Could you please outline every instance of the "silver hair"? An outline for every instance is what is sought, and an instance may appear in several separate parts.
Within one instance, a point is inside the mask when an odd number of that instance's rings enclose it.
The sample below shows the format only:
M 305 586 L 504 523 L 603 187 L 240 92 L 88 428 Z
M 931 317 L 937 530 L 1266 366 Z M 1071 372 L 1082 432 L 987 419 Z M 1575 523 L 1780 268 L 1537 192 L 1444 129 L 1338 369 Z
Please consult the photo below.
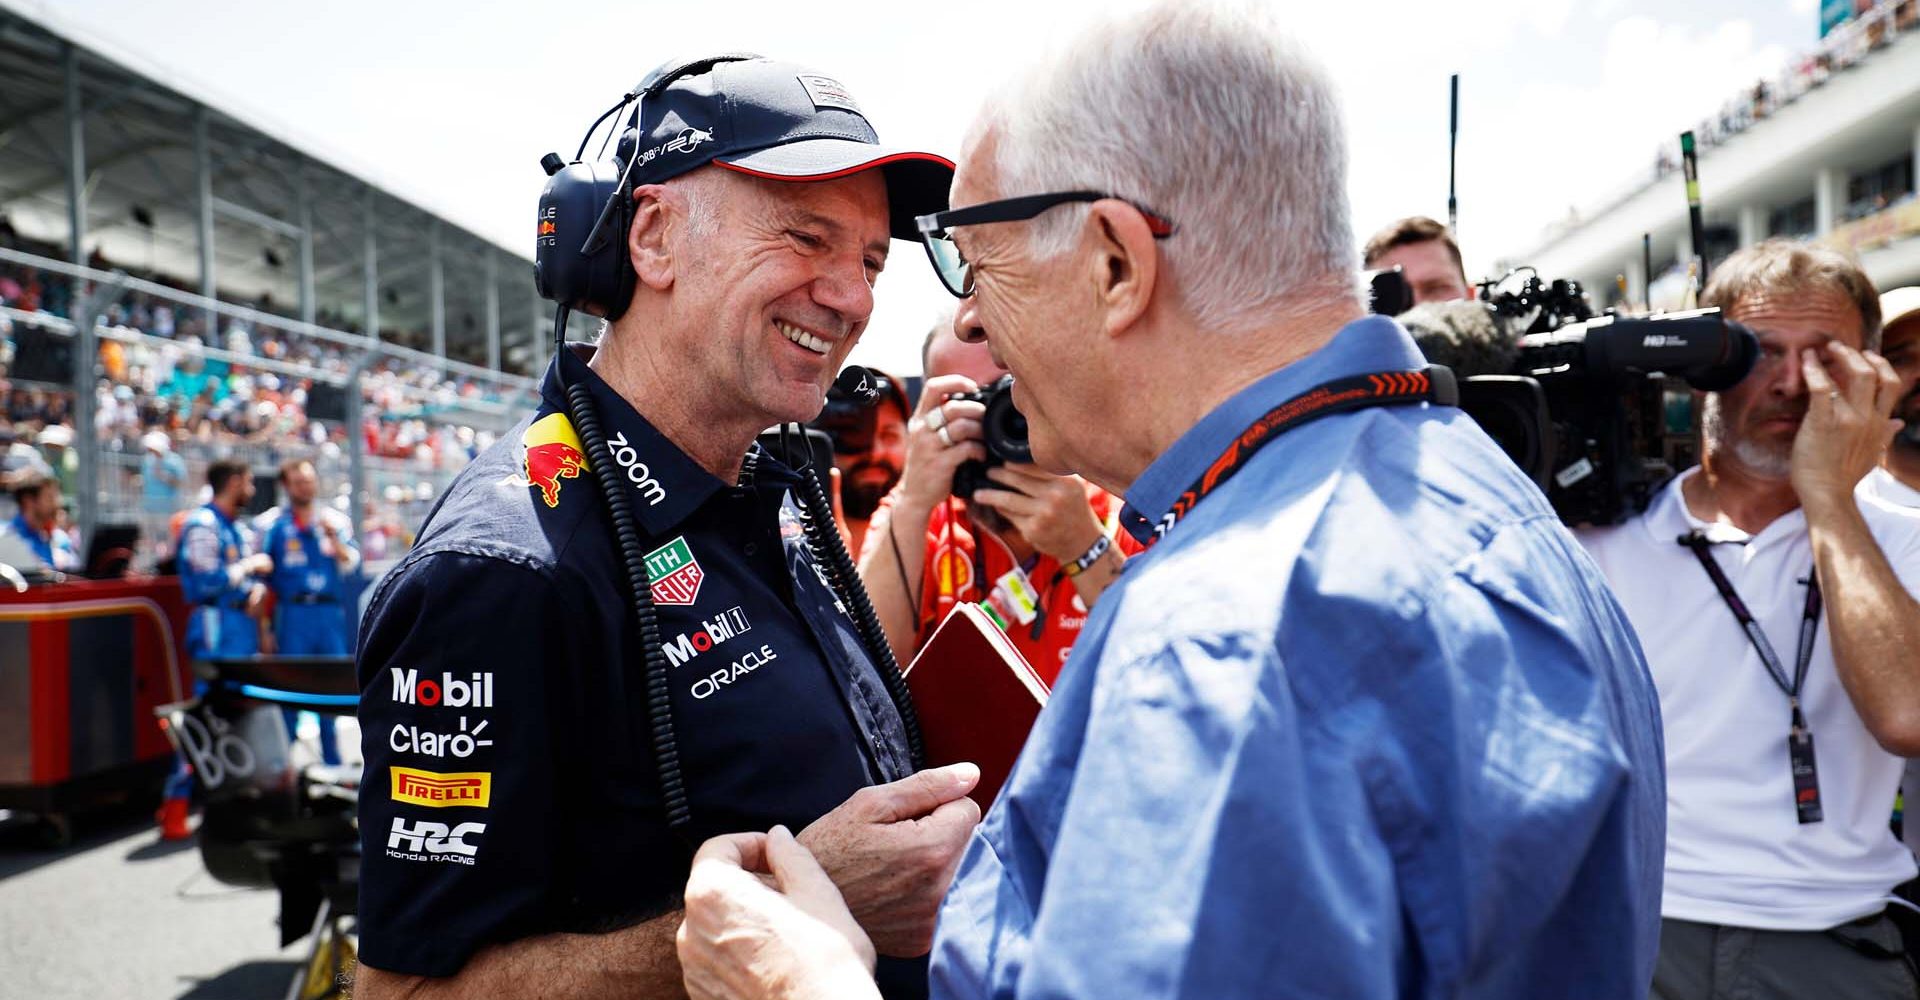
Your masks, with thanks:
M 719 203 L 727 194 L 720 188 L 733 176 L 717 166 L 707 166 L 668 180 L 665 184 L 682 192 L 687 202 L 687 229 L 690 236 L 704 239 L 713 236 L 719 229 Z
M 1338 97 L 1327 73 L 1264 12 L 1251 6 L 1164 0 L 1132 16 L 1104 23 L 1078 38 L 1062 57 L 1036 69 L 991 100 L 974 133 L 995 135 L 999 193 L 1006 196 L 1089 188 L 1132 200 L 1172 221 L 1176 229 L 1161 247 L 1171 285 L 1203 327 L 1234 331 L 1270 323 L 1276 302 L 1312 307 L 1362 302 L 1346 192 L 1347 148 Z M 1032 226 L 1032 251 L 1044 259 L 1071 247 L 1086 206 L 1051 209 Z

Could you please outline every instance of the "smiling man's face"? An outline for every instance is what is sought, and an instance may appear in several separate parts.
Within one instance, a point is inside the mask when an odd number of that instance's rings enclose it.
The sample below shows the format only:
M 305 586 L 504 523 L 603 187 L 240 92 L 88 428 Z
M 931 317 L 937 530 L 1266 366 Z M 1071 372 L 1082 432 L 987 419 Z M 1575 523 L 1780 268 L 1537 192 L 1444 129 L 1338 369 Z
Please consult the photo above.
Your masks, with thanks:
M 760 416 L 760 426 L 813 419 L 824 406 L 825 393 L 866 327 L 873 308 L 873 284 L 886 260 L 889 246 L 888 197 L 881 172 L 870 170 L 844 178 L 814 182 L 778 182 L 730 175 L 717 181 L 712 220 L 682 229 L 675 255 L 673 309 L 686 312 L 688 327 L 705 331 L 706 342 L 685 347 L 684 390 L 723 408 Z

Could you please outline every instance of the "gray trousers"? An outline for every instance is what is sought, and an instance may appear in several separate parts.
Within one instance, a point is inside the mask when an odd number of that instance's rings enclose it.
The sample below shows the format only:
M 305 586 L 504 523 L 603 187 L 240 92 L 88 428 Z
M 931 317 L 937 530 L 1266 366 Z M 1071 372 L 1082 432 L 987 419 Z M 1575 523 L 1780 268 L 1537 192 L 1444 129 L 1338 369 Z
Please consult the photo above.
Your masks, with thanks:
M 1749 929 L 1664 919 L 1651 1000 L 1774 1000 L 1778 998 L 1813 998 L 1817 1000 L 1915 1000 L 1920 991 L 1894 922 L 1883 913 L 1827 931 L 1778 931 Z

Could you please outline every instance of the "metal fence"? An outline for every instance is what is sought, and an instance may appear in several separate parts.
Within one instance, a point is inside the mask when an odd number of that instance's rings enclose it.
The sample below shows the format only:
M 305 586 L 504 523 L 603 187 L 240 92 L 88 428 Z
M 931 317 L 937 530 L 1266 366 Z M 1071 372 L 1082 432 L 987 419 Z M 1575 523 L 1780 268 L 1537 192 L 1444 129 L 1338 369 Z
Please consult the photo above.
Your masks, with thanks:
M 106 525 L 137 525 L 140 535 L 135 567 L 149 570 L 168 556 L 177 517 L 199 504 L 208 465 L 223 458 L 244 461 L 257 476 L 271 476 L 288 458 L 314 461 L 326 501 L 352 514 L 367 562 L 376 571 L 409 548 L 428 509 L 471 457 L 536 404 L 534 381 L 179 291 L 159 284 L 0 247 L 0 357 L 7 365 L 6 424 L 14 439 L 1 456 L 10 471 L 36 462 L 60 476 L 82 542 Z M 58 448 L 58 437 L 70 433 L 72 444 Z

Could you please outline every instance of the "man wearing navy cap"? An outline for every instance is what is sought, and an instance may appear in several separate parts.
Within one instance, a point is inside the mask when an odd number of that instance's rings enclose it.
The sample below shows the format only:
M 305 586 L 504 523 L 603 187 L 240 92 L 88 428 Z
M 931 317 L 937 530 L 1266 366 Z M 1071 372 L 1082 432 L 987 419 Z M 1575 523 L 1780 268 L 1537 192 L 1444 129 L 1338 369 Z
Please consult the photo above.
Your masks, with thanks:
M 752 58 L 717 62 L 643 99 L 625 165 L 632 220 L 620 234 L 634 289 L 595 347 L 560 352 L 545 379 L 540 409 L 473 462 L 430 514 L 417 545 L 373 595 L 358 653 L 365 777 L 362 793 L 361 971 L 355 995 L 668 996 L 682 989 L 673 940 L 693 846 L 714 833 L 784 824 L 799 830 L 883 955 L 912 958 L 929 950 L 936 907 L 979 809 L 966 797 L 978 775 L 969 765 L 915 773 L 906 718 L 812 549 L 792 493 L 799 476 L 751 447 L 762 428 L 818 415 L 828 386 L 865 328 L 891 237 L 911 237 L 913 216 L 943 208 L 952 165 L 935 155 L 885 149 L 843 86 L 797 66 Z M 641 638 L 619 549 L 564 388 L 587 389 L 641 535 L 660 635 Z M 654 641 L 669 665 L 670 709 L 689 822 L 670 826 L 642 665 Z M 895 996 L 925 992 L 924 964 L 882 962 L 881 978 Z

